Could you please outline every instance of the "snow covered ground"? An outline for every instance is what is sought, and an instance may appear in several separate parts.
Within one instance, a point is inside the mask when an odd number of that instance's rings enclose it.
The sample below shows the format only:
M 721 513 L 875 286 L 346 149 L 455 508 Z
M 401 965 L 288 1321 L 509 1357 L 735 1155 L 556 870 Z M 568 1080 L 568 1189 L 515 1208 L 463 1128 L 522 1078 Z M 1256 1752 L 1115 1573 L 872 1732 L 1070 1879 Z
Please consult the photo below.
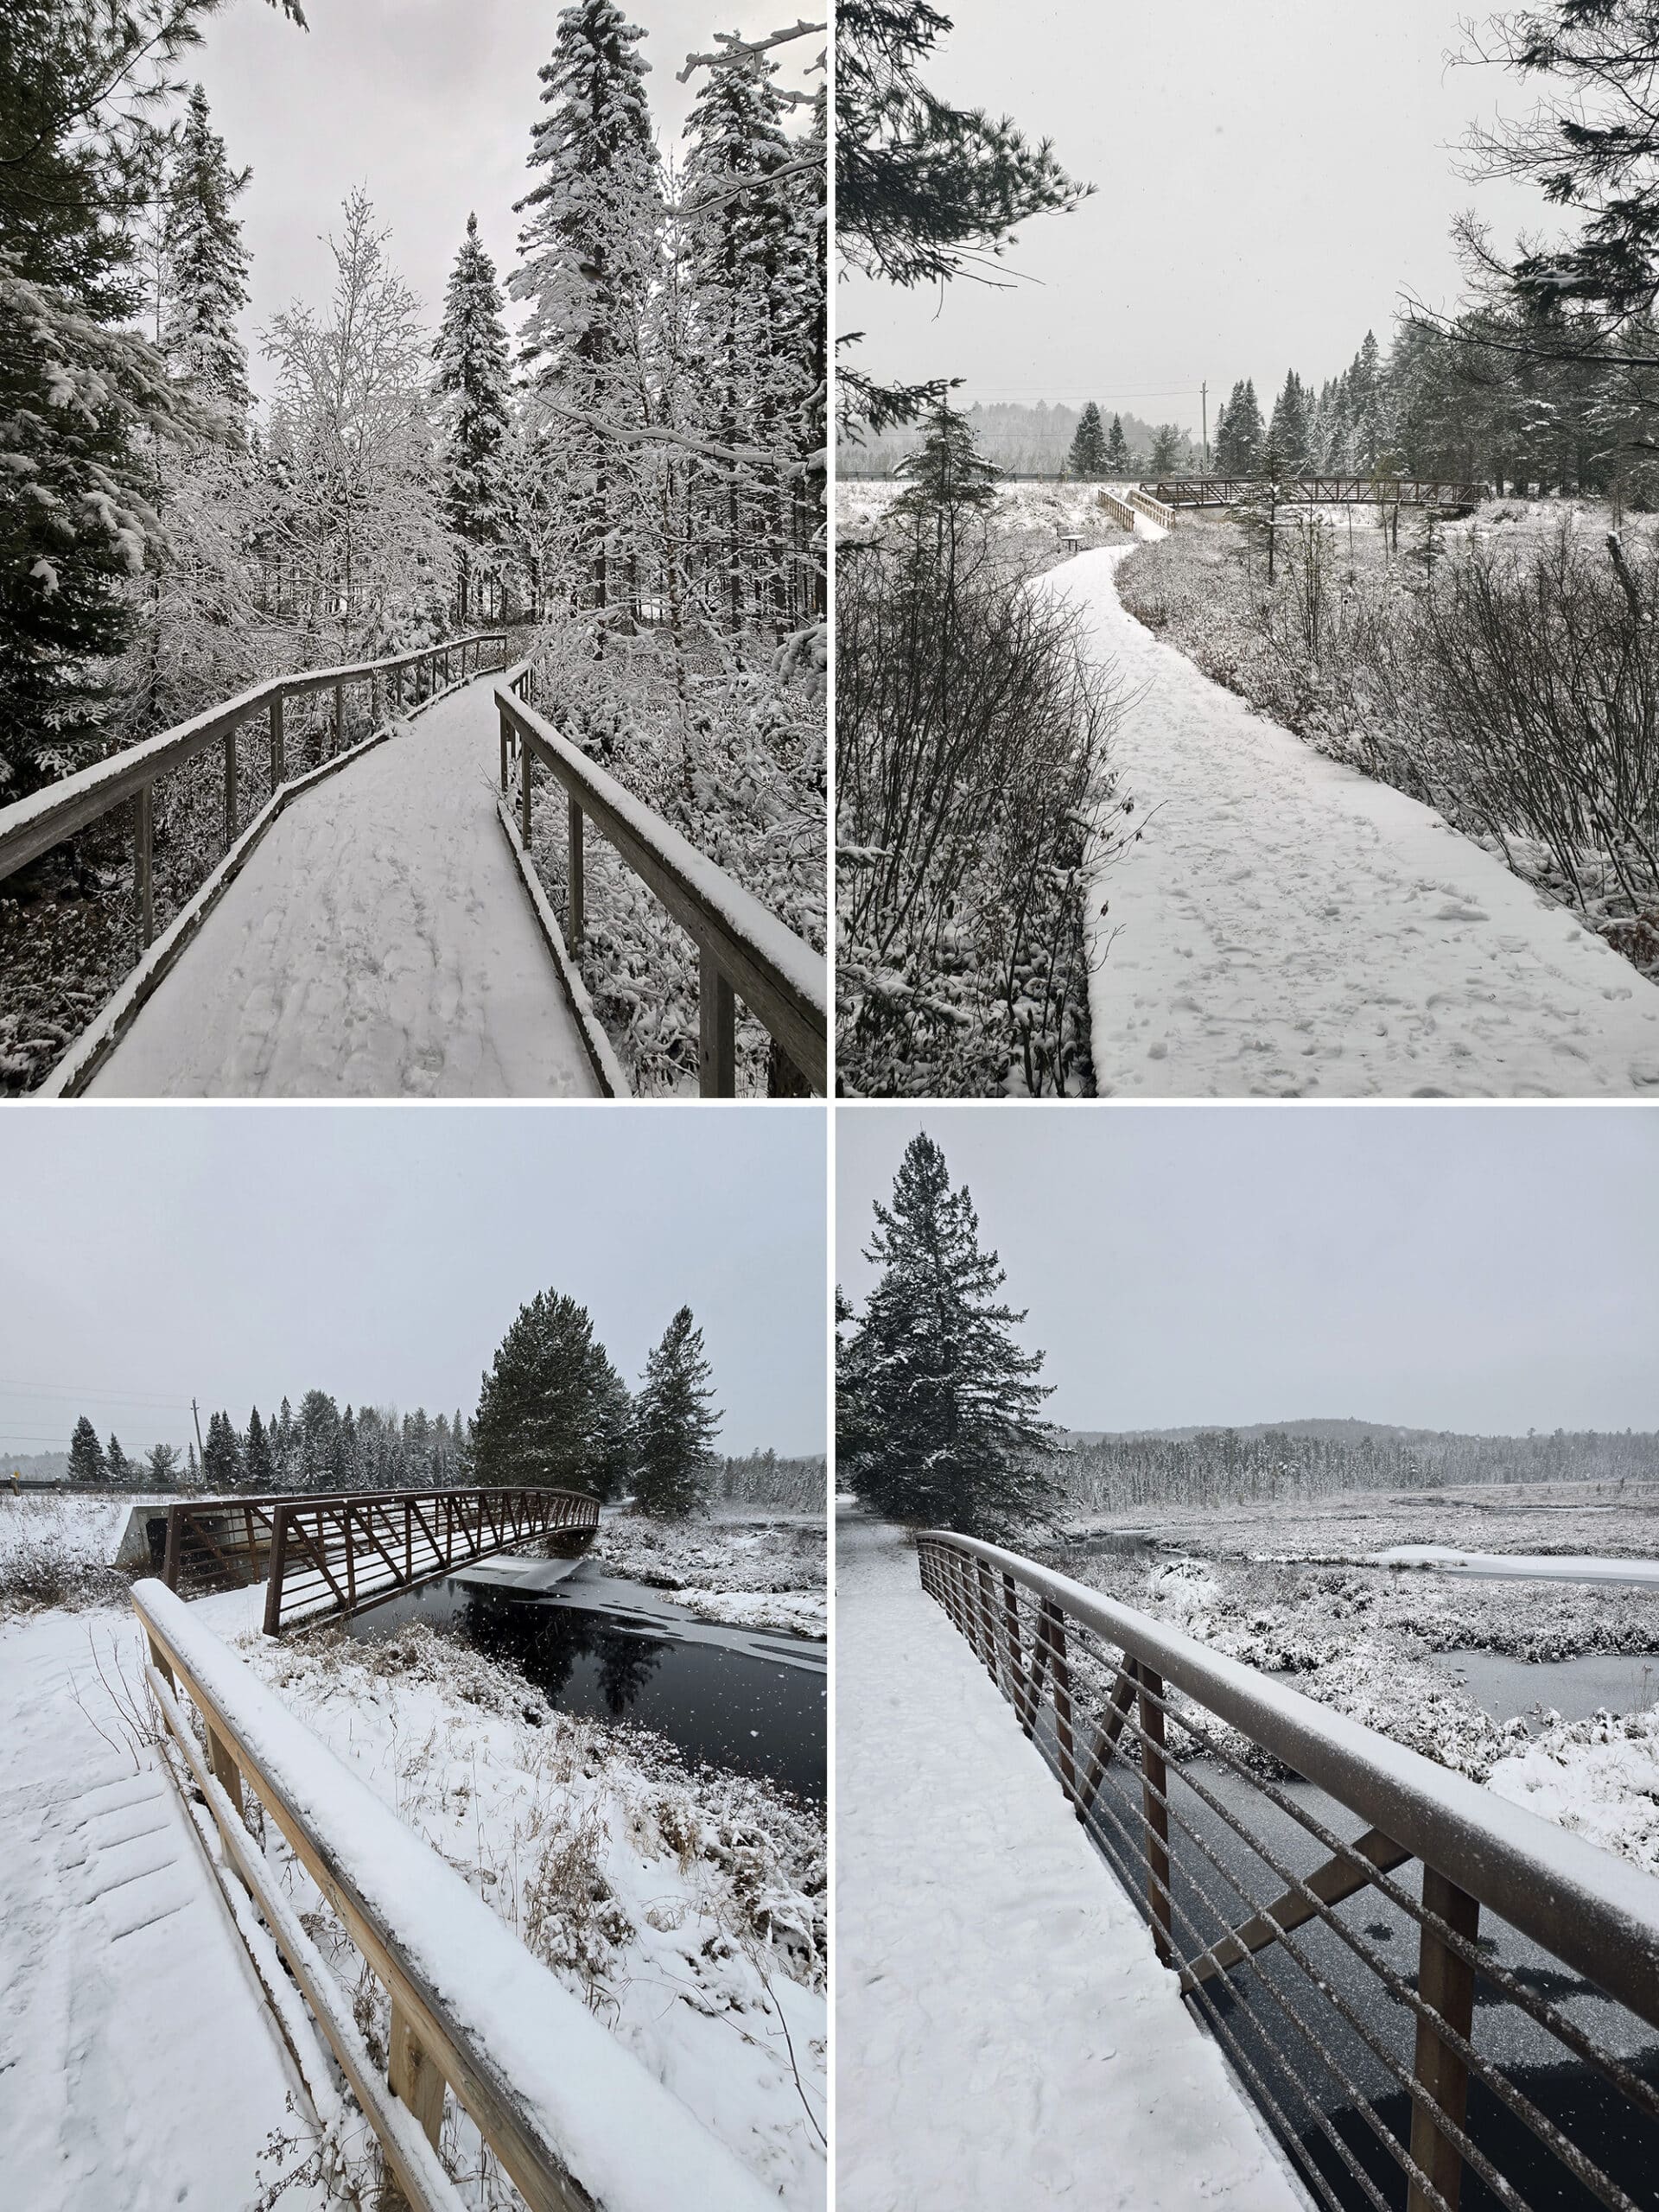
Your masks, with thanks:
M 822 1638 L 827 1632 L 826 1540 L 823 1515 L 777 1512 L 736 1513 L 730 1511 L 671 1523 L 620 1513 L 605 1513 L 590 1557 L 604 1570 L 642 1581 L 668 1592 L 675 1602 L 707 1620 L 759 1628 L 776 1628 Z
M 1050 1776 L 962 1640 L 919 1588 L 914 1552 L 893 1530 L 849 1514 L 837 1534 L 837 2212 L 961 2212 L 962 2208 L 1081 2203 L 1137 2212 L 1226 2207 L 1283 2212 L 1305 2202 L 1212 2046 L 1187 2014 L 1138 1914 L 1088 1845 Z
M 487 676 L 442 700 L 380 746 L 296 800 L 274 823 L 189 948 L 90 1086 L 101 1096 L 552 1096 L 594 1095 L 592 1066 L 496 817 L 497 726 Z
M 297 2152 L 265 2160 L 268 2138 L 299 2133 L 289 2097 L 303 2094 L 177 1796 L 150 1747 L 124 1723 L 122 1706 L 140 1679 L 138 1640 L 130 1612 L 69 1613 L 54 1609 L 0 1627 L 0 1865 L 5 1869 L 0 1943 L 0 2143 L 4 2143 L 3 2200 L 21 2212 L 237 2212 L 300 2163 Z M 326 2200 L 302 2179 L 282 2199 L 283 2212 L 310 2212 Z
M 1643 1560 L 1568 1554 L 1536 1554 L 1469 1552 L 1436 1545 L 1403 1545 L 1375 1554 L 1375 1564 L 1485 1579 L 1623 1584 L 1659 1590 L 1659 1560 Z
M 1213 683 L 1123 610 L 1112 578 L 1127 545 L 1085 552 L 1049 571 L 1041 584 L 1080 605 L 1129 699 L 1112 752 L 1122 795 L 1134 798 L 1141 839 L 1097 873 L 1090 899 L 1093 1054 L 1100 1092 L 1121 1096 L 1630 1096 L 1659 1090 L 1659 993 L 1614 951 L 1418 802 L 1324 757 Z

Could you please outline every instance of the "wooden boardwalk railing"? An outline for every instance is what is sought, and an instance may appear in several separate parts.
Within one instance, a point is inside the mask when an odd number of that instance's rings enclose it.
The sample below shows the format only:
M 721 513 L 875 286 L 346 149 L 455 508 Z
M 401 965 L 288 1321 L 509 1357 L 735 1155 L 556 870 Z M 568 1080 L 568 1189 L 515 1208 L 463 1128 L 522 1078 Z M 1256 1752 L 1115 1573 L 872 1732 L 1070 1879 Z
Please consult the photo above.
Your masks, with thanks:
M 486 631 L 398 656 L 272 678 L 199 715 L 0 810 L 0 881 L 128 800 L 132 801 L 137 940 L 141 954 L 156 935 L 152 869 L 154 785 L 159 777 L 190 761 L 216 742 L 223 747 L 225 782 L 225 844 L 227 851 L 238 840 L 237 735 L 243 725 L 262 712 L 269 720 L 271 791 L 274 797 L 286 780 L 285 707 L 289 699 L 332 690 L 335 746 L 344 744 L 346 690 L 359 683 L 368 687 L 371 728 L 379 723 L 383 702 L 397 712 L 430 696 L 457 665 L 464 681 L 469 652 L 477 674 L 485 646 L 505 649 L 505 633 Z M 411 696 L 405 702 L 405 676 Z
M 761 2212 L 777 2200 L 556 1978 L 441 1855 L 412 1831 L 157 1580 L 142 1580 L 132 1596 L 148 1643 L 147 1683 L 164 1724 L 167 1762 L 193 1830 L 208 1850 L 191 1802 L 198 1796 L 215 1827 L 225 1864 L 213 1863 L 219 1890 L 324 2122 L 340 2105 L 325 2044 L 380 2142 L 391 2186 L 379 2201 L 423 2212 L 462 2212 L 462 2198 L 437 2153 L 447 2099 L 453 2097 L 534 2212 Z M 247 1818 L 255 1806 L 283 1840 L 390 1999 L 389 2060 L 383 2069 L 372 2053 L 352 1995 L 323 1957 Z
M 1166 531 L 1175 528 L 1178 518 L 1173 504 L 1138 485 L 1130 486 L 1127 495 L 1127 500 L 1131 508 Z
M 1249 2086 L 1320 2204 L 1407 2204 L 1408 2212 L 1456 2212 L 1465 2169 L 1510 2212 L 1593 2202 L 1637 2212 L 1659 2160 L 1659 1878 L 1167 1626 L 1007 1550 L 949 1532 L 926 1531 L 918 1539 L 921 1580 L 972 1648 L 1056 1774 L 1077 1817 L 1141 1906 L 1159 1954 Z M 1322 1791 L 1330 1810 L 1279 1780 L 1287 1776 Z M 1389 1955 L 1415 1935 L 1416 1969 Z
M 1472 510 L 1488 495 L 1484 485 L 1436 480 L 1351 475 L 1287 476 L 1277 480 L 1277 495 L 1281 504 L 1433 506 L 1446 512 Z M 1262 478 L 1200 476 L 1160 480 L 1146 487 L 1158 500 L 1174 507 L 1230 507 L 1260 498 L 1267 480 Z
M 567 793 L 569 950 L 575 956 L 584 931 L 584 823 L 588 818 L 697 944 L 699 955 L 699 1074 L 702 1096 L 735 1095 L 735 998 L 741 997 L 810 1090 L 823 1095 L 828 1080 L 828 988 L 825 960 L 760 903 L 563 735 L 529 702 L 533 670 L 526 660 L 508 671 L 494 693 L 500 715 L 500 778 L 503 794 L 511 793 L 516 778 L 519 841 L 527 856 L 531 844 L 533 763 L 543 765 Z
M 585 1545 L 598 1525 L 598 1505 L 590 1496 L 563 1490 L 492 1488 L 229 1497 L 174 1502 L 168 1506 L 162 1579 L 167 1588 L 181 1594 L 265 1582 L 264 1631 L 274 1636 L 288 1626 L 359 1613 L 474 1561 L 530 1541 L 564 1535 L 574 1548 Z
M 1097 494 L 1097 504 L 1118 527 L 1134 536 L 1135 523 L 1135 511 L 1127 499 L 1107 488 L 1102 488 Z

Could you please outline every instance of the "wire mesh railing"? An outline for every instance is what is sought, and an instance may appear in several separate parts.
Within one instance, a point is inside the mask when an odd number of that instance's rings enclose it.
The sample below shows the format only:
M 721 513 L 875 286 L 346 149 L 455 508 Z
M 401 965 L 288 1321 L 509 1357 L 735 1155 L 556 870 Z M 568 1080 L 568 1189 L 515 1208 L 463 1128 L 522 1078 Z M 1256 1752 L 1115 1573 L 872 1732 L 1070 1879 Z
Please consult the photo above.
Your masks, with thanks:
M 1570 2212 L 1592 2205 L 1642 2212 L 1659 2205 L 1659 1879 L 1179 1632 L 1011 1552 L 932 1530 L 918 1540 L 922 1584 L 965 1637 L 1052 1770 L 1091 1840 L 1135 1897 L 1190 2008 L 1220 2044 L 1320 2206 L 1411 2212 Z

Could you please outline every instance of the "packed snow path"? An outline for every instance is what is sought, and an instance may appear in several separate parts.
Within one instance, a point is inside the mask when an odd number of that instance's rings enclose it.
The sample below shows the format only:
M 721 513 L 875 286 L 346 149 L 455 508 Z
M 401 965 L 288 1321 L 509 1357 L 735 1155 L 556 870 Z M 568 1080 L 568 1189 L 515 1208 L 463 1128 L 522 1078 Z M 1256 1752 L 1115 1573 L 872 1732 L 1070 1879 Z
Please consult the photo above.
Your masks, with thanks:
M 141 1641 L 129 1613 L 47 1611 L 0 1630 L 6 1707 L 0 1735 L 0 1864 L 4 1867 L 4 1910 L 0 1915 L 0 2142 L 4 2142 L 4 2202 L 35 2212 L 233 2212 L 296 2162 L 294 2152 L 261 2171 L 260 2157 L 273 2133 L 302 2133 L 287 2099 L 302 2092 L 257 1982 L 172 1786 L 149 1746 L 130 1751 L 93 1657 L 113 1682 L 118 1656 L 135 1691 L 142 1677 Z M 282 2202 L 296 2212 L 322 2202 L 323 2191 L 298 2183 Z
M 1089 897 L 1092 1047 L 1099 1090 L 1115 1096 L 1627 1096 L 1659 1090 L 1659 991 L 1608 946 L 1421 804 L 1326 758 L 1216 683 L 1126 613 L 1113 579 L 1128 546 L 1088 551 L 1048 572 L 1043 582 L 1084 608 L 1098 655 L 1116 667 L 1128 701 L 1112 753 L 1141 839 L 1096 870 Z
M 1189 2016 L 1138 1912 L 1085 1840 L 1052 1777 L 963 1642 L 919 1586 L 914 1551 L 891 1529 L 844 1515 L 837 1530 L 837 2212 L 959 2212 L 959 2207 L 1076 2205 L 1126 2212 L 1287 2212 L 1306 2203 L 1209 2041 Z
M 498 729 L 489 675 L 438 702 L 377 747 L 296 799 L 275 822 L 193 942 L 89 1086 L 92 1096 L 530 1096 L 595 1095 L 591 1063 L 497 819 Z

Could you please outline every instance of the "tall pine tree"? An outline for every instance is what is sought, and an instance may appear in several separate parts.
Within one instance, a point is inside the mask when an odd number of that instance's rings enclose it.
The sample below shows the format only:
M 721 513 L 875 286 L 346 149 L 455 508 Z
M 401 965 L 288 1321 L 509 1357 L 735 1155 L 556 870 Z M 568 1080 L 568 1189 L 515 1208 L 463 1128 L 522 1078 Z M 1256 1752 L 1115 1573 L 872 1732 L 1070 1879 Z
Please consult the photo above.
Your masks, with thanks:
M 702 1332 L 695 1325 L 690 1307 L 683 1306 L 674 1316 L 658 1345 L 648 1355 L 645 1379 L 634 1403 L 633 1435 L 634 1491 L 638 1509 L 665 1519 L 685 1517 L 707 1497 L 715 1464 L 714 1443 L 722 1416 L 715 1408 Z
M 107 1480 L 107 1468 L 104 1450 L 90 1419 L 83 1414 L 78 1421 L 73 1432 L 68 1455 L 68 1478 L 73 1484 L 97 1484 Z
M 628 1395 L 605 1350 L 594 1335 L 591 1317 L 577 1300 L 548 1290 L 521 1308 L 495 1354 L 491 1371 L 483 1377 L 472 1437 L 474 1467 L 480 1483 L 576 1489 L 602 1498 L 610 1496 L 626 1461 Z
M 530 163 L 540 178 L 515 210 L 526 217 L 520 239 L 523 259 L 511 289 L 534 302 L 524 334 L 524 357 L 541 392 L 561 416 L 570 465 L 567 497 L 577 513 L 585 554 L 587 597 L 601 652 L 607 627 L 628 619 L 625 555 L 618 541 L 629 517 L 625 444 L 609 434 L 613 428 L 632 429 L 641 418 L 637 339 L 655 276 L 660 198 L 658 163 L 644 82 L 649 67 L 636 50 L 645 35 L 611 0 L 577 0 L 561 12 L 552 56 L 539 73 L 546 112 L 534 132 Z
M 1099 407 L 1093 400 L 1085 404 L 1066 457 L 1066 472 L 1072 478 L 1089 480 L 1099 479 L 1108 472 L 1108 445 Z
M 164 298 L 161 340 L 170 367 L 200 397 L 211 400 L 238 425 L 250 403 L 246 354 L 237 322 L 247 302 L 248 258 L 233 205 L 248 183 L 251 170 L 234 171 L 228 163 L 224 141 L 212 130 L 205 91 L 200 84 L 193 88 L 168 178 L 164 232 Z
M 1106 444 L 1106 473 L 1110 476 L 1121 479 L 1127 476 L 1132 468 L 1132 457 L 1120 415 L 1114 414 Z
M 458 625 L 465 630 L 474 606 L 474 582 L 497 579 L 512 515 L 506 472 L 510 423 L 508 344 L 494 263 L 480 239 L 476 214 L 472 214 L 449 280 L 442 320 L 434 351 L 442 437 L 441 454 L 446 520 L 460 550 L 456 577 Z
M 1055 1433 L 1039 1410 L 1050 1389 L 1034 1380 L 1045 1356 L 1020 1351 L 1012 1332 L 1025 1319 L 995 1297 L 1006 1278 L 995 1254 L 980 1249 L 977 1217 L 967 1189 L 952 1190 L 944 1154 L 924 1132 L 912 1141 L 900 1164 L 890 1206 L 875 1205 L 876 1230 L 866 1255 L 883 1272 L 842 1347 L 838 1363 L 837 1447 L 839 1470 L 849 1487 L 881 1514 L 906 1524 L 942 1526 L 984 1538 L 1004 1538 L 1051 1512 L 1059 1491 L 1051 1471 Z
M 269 1436 L 256 1406 L 251 1411 L 245 1449 L 244 1465 L 247 1487 L 255 1492 L 270 1493 L 276 1486 L 274 1464 Z

